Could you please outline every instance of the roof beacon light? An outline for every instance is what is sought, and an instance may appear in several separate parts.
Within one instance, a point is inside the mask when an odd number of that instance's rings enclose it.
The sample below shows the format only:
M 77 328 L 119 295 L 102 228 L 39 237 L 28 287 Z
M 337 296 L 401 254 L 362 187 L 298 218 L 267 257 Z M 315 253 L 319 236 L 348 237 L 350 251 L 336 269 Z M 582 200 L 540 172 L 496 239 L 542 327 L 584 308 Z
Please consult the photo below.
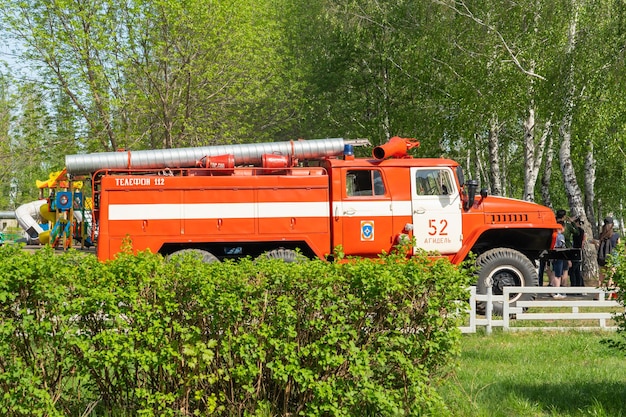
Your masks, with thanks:
M 353 160 L 354 158 L 354 149 L 352 144 L 345 144 L 344 147 L 343 155 L 345 160 Z

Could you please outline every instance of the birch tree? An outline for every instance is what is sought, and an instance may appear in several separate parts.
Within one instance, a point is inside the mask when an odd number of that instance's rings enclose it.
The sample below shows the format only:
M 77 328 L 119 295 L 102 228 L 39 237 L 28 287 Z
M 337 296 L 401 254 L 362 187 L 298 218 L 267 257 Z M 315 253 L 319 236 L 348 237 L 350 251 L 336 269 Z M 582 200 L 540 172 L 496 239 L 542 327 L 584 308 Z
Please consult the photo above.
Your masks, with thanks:
M 528 117 L 523 121 L 524 131 L 524 152 L 525 158 L 524 170 L 525 168 L 523 199 L 533 202 L 535 201 L 535 189 L 541 167 L 543 160 L 544 150 L 546 147 L 547 139 L 551 134 L 551 119 L 547 120 L 541 133 L 538 140 L 536 134 L 536 124 L 534 100 L 531 100 L 528 110 Z M 546 189 L 547 195 L 543 200 L 549 202 L 549 189 Z
M 489 156 L 491 180 L 491 190 L 492 194 L 497 195 L 503 194 L 502 180 L 500 171 L 499 138 L 499 134 L 500 127 L 498 121 L 497 116 L 493 115 L 490 121 L 488 140 L 489 150 Z
M 528 102 L 527 114 L 523 122 L 523 141 L 525 161 L 524 166 L 524 189 L 522 198 L 528 201 L 535 201 L 535 189 L 542 163 L 548 137 L 552 134 L 552 112 L 543 120 L 543 129 L 540 129 L 541 123 L 540 119 L 537 115 L 537 102 L 544 102 L 538 93 L 537 84 L 545 81 L 545 77 L 527 77 L 528 88 L 527 92 Z M 549 39 L 540 26 L 544 21 L 542 14 L 545 10 L 544 3 L 540 0 L 532 2 L 530 23 L 527 31 L 529 35 L 527 44 L 533 56 L 530 60 L 530 73 L 535 74 L 542 56 L 535 55 L 541 45 Z M 549 188 L 542 189 L 544 195 L 544 202 L 550 203 Z
M 617 158 L 607 148 L 606 138 L 611 136 L 609 129 L 616 127 L 612 122 L 607 122 L 608 114 L 619 111 L 623 104 L 610 104 L 614 99 L 609 99 L 613 94 L 622 95 L 606 80 L 611 78 L 612 68 L 622 60 L 619 56 L 619 51 L 623 49 L 623 45 L 616 44 L 611 40 L 615 23 L 613 20 L 615 4 L 611 2 L 594 3 L 583 0 L 572 0 L 567 37 L 564 53 L 564 70 L 560 77 L 563 81 L 563 102 L 559 132 L 561 142 L 559 150 L 559 161 L 571 213 L 586 219 L 585 230 L 587 236 L 597 235 L 597 230 L 592 229 L 596 215 L 594 210 L 596 171 L 599 162 L 596 158 L 594 140 L 603 143 L 603 155 L 602 168 L 607 174 L 603 184 L 611 177 L 615 178 L 615 171 L 621 172 L 624 165 L 621 158 Z M 586 244 L 583 249 L 584 280 L 593 284 L 598 276 L 595 246 Z M 619 209 L 619 192 L 622 188 L 621 181 L 612 182 L 606 197 L 614 211 Z M 576 173 L 576 161 L 583 172 L 585 191 L 581 191 Z M 574 148 L 579 156 L 575 159 L 571 153 Z
M 540 2 L 486 2 L 479 5 L 464 1 L 434 1 L 459 16 L 459 22 L 454 29 L 460 34 L 451 41 L 459 51 L 460 61 L 450 65 L 455 68 L 452 78 L 474 87 L 481 95 L 472 101 L 466 98 L 465 111 L 473 112 L 476 123 L 471 127 L 486 133 L 490 164 L 489 176 L 492 192 L 531 200 L 535 199 L 534 188 L 541 164 L 545 141 L 549 132 L 550 122 L 540 117 L 550 113 L 545 111 L 539 112 L 536 103 L 541 101 L 537 94 L 535 83 L 542 83 L 546 79 L 543 73 L 545 66 L 537 63 L 540 59 L 536 54 L 541 44 L 544 49 L 546 33 L 540 30 L 542 6 Z M 470 98 L 469 91 L 459 93 Z M 489 119 L 481 117 L 486 113 L 491 115 Z M 527 108 L 524 115 L 520 108 Z M 495 117 L 498 121 L 497 125 L 493 123 Z
M 543 170 L 541 180 L 541 184 L 540 188 L 543 204 L 551 208 L 553 208 L 552 200 L 550 191 L 550 187 L 552 175 L 552 167 L 554 158 L 554 154 L 553 135 L 548 135 L 548 139 L 547 144 L 545 150 L 545 163 L 543 166 Z

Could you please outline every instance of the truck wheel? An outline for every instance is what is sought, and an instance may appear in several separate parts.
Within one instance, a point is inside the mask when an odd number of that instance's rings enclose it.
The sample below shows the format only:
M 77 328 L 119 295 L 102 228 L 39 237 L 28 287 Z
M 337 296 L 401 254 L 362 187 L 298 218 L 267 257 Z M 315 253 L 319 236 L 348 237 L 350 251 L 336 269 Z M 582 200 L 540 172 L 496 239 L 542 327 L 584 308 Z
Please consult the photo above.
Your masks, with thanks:
M 283 261 L 288 263 L 301 262 L 308 260 L 307 257 L 293 250 L 289 249 L 279 248 L 266 252 L 259 256 L 259 258 L 270 259 L 282 259 Z
M 170 259 L 176 256 L 184 256 L 189 253 L 190 255 L 196 257 L 205 263 L 220 262 L 216 256 L 209 252 L 205 250 L 191 248 L 189 249 L 185 249 L 179 250 L 170 254 L 167 258 Z
M 486 295 L 488 286 L 491 286 L 493 295 L 502 295 L 504 287 L 511 286 L 536 287 L 538 280 L 537 272 L 531 261 L 523 254 L 515 250 L 507 248 L 496 248 L 488 251 L 480 255 L 477 259 L 476 263 L 479 269 L 478 274 L 477 293 Z M 535 299 L 536 294 L 517 293 L 510 296 L 509 303 L 515 305 L 517 301 L 529 301 Z M 502 302 L 493 302 L 493 313 L 501 316 L 503 311 L 503 306 Z M 478 302 L 477 309 L 483 313 L 486 311 L 486 302 Z

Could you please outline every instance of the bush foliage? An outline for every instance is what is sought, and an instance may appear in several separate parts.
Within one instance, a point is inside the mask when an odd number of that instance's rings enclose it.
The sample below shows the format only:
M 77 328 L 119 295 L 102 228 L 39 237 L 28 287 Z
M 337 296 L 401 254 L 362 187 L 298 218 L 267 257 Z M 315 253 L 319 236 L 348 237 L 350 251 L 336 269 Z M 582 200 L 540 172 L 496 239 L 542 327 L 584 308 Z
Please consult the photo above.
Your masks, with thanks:
M 605 271 L 606 276 L 604 280 L 603 286 L 616 291 L 617 300 L 623 305 L 626 305 L 626 272 L 626 247 L 623 245 L 618 245 L 611 257 L 608 258 Z M 616 314 L 615 319 L 619 329 L 616 336 L 609 339 L 607 339 L 607 343 L 611 346 L 626 353 L 626 313 Z
M 0 414 L 16 416 L 114 415 L 167 416 L 215 415 L 220 416 L 282 415 L 323 416 L 381 416 L 442 414 L 446 409 L 430 385 L 442 377 L 446 365 L 458 352 L 459 326 L 458 300 L 467 300 L 470 275 L 443 259 L 431 260 L 422 254 L 409 261 L 390 254 L 377 260 L 356 260 L 344 263 L 316 261 L 289 263 L 270 259 L 204 264 L 190 256 L 167 259 L 148 253 L 121 256 L 105 264 L 74 250 L 58 254 L 48 248 L 29 255 L 13 245 L 0 248 Z

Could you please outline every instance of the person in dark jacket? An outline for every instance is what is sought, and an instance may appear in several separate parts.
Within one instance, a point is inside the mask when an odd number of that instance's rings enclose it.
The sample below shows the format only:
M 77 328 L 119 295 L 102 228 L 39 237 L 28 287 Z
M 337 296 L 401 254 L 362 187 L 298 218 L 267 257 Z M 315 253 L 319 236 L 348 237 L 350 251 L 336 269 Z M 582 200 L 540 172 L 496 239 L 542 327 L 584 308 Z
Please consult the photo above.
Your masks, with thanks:
M 580 249 L 581 257 L 572 261 L 572 266 L 570 272 L 570 280 L 571 286 L 576 287 L 584 287 L 584 281 L 582 273 L 582 250 L 585 239 L 584 236 L 583 222 L 578 216 L 572 222 L 577 231 L 572 237 L 572 246 L 576 249 Z
M 597 248 L 597 259 L 600 270 L 599 283 L 602 285 L 606 276 L 606 271 L 607 261 L 614 251 L 620 241 L 620 237 L 618 233 L 614 231 L 613 217 L 608 217 L 604 219 L 604 223 L 598 240 L 594 241 Z M 609 282 L 607 285 L 611 287 L 613 283 Z

